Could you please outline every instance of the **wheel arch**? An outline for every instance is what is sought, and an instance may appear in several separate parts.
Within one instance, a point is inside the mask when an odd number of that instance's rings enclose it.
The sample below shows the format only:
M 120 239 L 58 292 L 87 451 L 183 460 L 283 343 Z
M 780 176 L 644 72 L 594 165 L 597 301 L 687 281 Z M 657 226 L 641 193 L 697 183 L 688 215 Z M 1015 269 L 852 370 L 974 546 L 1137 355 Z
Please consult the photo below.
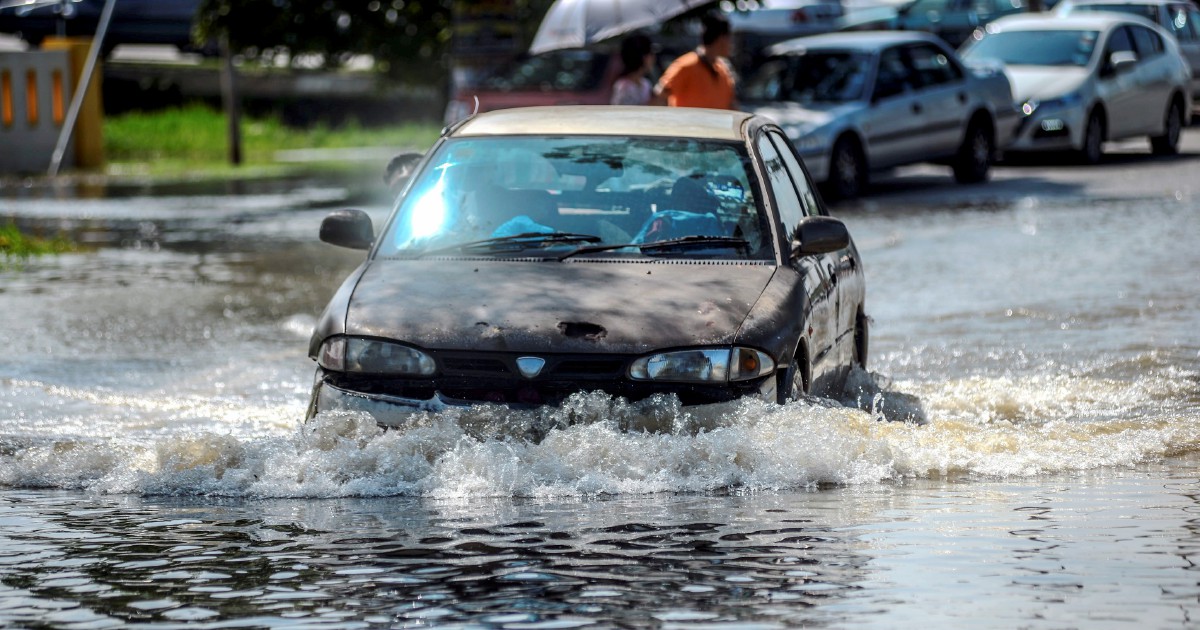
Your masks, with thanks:
M 803 380 L 805 393 L 811 391 L 812 380 L 810 356 L 806 340 L 800 337 L 796 348 L 791 357 L 788 366 L 783 370 L 778 371 L 778 380 L 776 387 L 778 404 L 785 404 L 790 401 L 791 387 L 793 379 L 793 369 L 799 369 Z

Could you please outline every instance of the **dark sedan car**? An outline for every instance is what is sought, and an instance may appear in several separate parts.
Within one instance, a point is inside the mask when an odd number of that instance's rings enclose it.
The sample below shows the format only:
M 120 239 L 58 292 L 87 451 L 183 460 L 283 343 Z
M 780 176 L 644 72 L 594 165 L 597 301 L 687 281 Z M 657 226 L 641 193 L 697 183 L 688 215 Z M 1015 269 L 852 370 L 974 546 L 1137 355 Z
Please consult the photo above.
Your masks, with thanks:
M 340 287 L 318 322 L 308 351 L 318 366 L 308 417 L 327 410 L 367 410 L 381 425 L 400 426 L 411 412 L 490 402 L 518 407 L 559 404 L 575 392 L 601 391 L 633 401 L 659 394 L 675 394 L 684 405 L 720 402 L 753 395 L 782 403 L 806 394 L 837 394 L 852 366 L 866 364 L 868 335 L 862 266 L 845 224 L 829 216 L 789 141 L 775 124 L 747 113 L 696 109 L 583 106 L 502 110 L 475 116 L 448 130 L 417 167 L 388 220 L 376 235 L 367 214 L 351 210 L 331 214 L 321 226 L 323 241 L 370 251 L 365 261 Z

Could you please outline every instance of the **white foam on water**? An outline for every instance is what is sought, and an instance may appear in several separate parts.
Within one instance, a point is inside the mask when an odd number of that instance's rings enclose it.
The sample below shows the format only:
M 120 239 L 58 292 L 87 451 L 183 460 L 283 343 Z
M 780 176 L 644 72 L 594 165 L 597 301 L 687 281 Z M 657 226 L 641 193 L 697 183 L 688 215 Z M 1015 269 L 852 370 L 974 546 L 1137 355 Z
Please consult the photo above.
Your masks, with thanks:
M 1200 419 L 1195 398 L 1196 375 L 1173 369 L 1129 382 L 1075 375 L 972 377 L 937 383 L 888 383 L 877 377 L 859 390 L 865 410 L 825 401 L 801 401 L 782 406 L 747 400 L 703 408 L 681 407 L 673 397 L 661 397 L 635 404 L 601 394 L 580 394 L 559 408 L 520 413 L 493 405 L 416 416 L 408 429 L 384 431 L 367 414 L 325 413 L 304 425 L 289 425 L 295 407 L 278 407 L 273 431 L 227 432 L 184 429 L 169 435 L 7 438 L 0 441 L 0 486 L 80 489 L 108 493 L 258 497 L 325 497 L 415 495 L 450 498 L 496 496 L 551 497 L 668 492 L 749 491 L 804 488 L 827 484 L 865 484 L 950 475 L 1021 476 L 1136 464 L 1200 449 Z M 886 421 L 895 415 L 927 423 Z

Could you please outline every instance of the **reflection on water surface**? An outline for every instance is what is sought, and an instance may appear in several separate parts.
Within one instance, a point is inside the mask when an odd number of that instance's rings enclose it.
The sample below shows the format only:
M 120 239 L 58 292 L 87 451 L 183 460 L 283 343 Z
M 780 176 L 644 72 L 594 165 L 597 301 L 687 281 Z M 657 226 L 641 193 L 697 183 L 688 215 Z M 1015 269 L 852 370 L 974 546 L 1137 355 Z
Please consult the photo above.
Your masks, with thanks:
M 6 492 L 0 537 L 0 623 L 19 625 L 47 622 L 60 627 L 103 627 L 135 622 L 212 622 L 212 627 L 390 626 L 479 624 L 488 627 L 662 626 L 735 623 L 739 627 L 858 626 L 1013 627 L 1041 618 L 1029 627 L 1095 627 L 1128 622 L 1133 601 L 1149 627 L 1178 627 L 1197 611 L 1200 592 L 1192 562 L 1200 544 L 1197 528 L 1174 525 L 1198 517 L 1200 490 L 1195 460 L 1180 463 L 1192 479 L 1151 469 L 1048 478 L 1035 490 L 999 481 L 909 481 L 902 484 L 793 493 L 674 495 L 533 501 L 411 498 L 299 501 L 160 500 L 61 493 Z

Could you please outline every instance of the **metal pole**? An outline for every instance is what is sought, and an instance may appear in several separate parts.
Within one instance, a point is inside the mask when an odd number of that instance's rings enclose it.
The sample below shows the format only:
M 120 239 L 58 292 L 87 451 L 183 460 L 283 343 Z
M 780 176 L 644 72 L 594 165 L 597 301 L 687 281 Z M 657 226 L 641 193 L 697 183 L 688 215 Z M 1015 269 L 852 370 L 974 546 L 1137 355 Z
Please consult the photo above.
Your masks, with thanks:
M 240 128 L 240 100 L 237 89 L 236 80 L 236 72 L 233 62 L 227 33 L 221 35 L 219 44 L 222 58 L 222 66 L 220 81 L 223 104 L 227 119 L 228 152 L 230 164 L 237 166 L 242 163 L 242 146 Z
M 48 172 L 49 177 L 57 177 L 67 145 L 72 134 L 82 105 L 84 96 L 88 89 L 103 43 L 104 38 L 117 0 L 106 0 L 83 72 L 72 96 L 72 100 L 65 121 L 54 150 Z

